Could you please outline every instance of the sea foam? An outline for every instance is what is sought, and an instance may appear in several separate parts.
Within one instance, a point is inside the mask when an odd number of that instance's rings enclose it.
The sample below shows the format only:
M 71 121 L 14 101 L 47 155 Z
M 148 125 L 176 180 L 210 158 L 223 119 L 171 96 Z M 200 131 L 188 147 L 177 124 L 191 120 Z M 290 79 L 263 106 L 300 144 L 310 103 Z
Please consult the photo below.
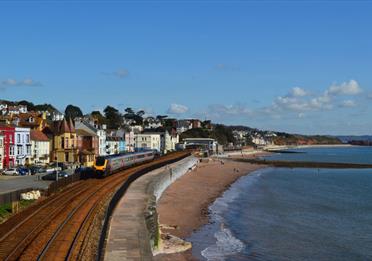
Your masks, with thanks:
M 236 254 L 242 251 L 245 247 L 244 243 L 232 235 L 231 231 L 227 228 L 222 227 L 220 231 L 216 232 L 214 235 L 217 241 L 214 245 L 208 247 L 201 252 L 202 256 L 206 258 L 207 260 L 212 261 L 220 261 L 225 260 L 226 257 Z

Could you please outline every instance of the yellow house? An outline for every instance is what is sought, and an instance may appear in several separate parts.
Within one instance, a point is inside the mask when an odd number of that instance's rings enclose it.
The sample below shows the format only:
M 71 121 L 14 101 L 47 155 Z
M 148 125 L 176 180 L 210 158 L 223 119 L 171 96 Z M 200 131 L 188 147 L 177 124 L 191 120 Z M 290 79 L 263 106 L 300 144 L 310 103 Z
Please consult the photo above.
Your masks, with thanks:
M 77 135 L 72 121 L 64 119 L 65 120 L 53 122 L 53 128 L 51 129 L 52 133 L 52 150 L 51 161 L 56 161 L 65 163 L 70 164 L 77 163 L 78 161 Z

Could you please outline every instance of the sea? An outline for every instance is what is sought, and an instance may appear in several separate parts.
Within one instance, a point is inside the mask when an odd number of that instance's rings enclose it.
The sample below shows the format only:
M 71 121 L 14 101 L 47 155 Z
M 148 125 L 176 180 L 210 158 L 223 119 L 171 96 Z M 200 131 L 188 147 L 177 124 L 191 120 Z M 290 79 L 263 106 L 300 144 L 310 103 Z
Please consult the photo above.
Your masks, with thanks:
M 372 260 L 372 169 L 333 169 L 289 168 L 264 168 L 241 178 L 237 181 L 219 198 L 209 208 L 211 222 L 193 233 L 187 240 L 193 243 L 193 256 L 200 260 L 222 261 L 245 260 L 276 261 L 326 260 L 345 261 Z M 292 150 L 300 153 L 285 153 L 270 155 L 271 159 L 286 160 L 361 163 L 372 163 L 372 147 L 331 147 L 329 148 L 308 148 Z

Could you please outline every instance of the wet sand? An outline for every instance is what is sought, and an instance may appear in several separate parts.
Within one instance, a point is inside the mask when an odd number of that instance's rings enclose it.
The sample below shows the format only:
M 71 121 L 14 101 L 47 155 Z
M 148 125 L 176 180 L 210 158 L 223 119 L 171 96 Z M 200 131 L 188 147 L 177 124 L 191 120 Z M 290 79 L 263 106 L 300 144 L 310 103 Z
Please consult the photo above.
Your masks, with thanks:
M 174 183 L 165 191 L 158 204 L 159 222 L 163 225 L 176 227 L 176 229 L 162 229 L 163 234 L 170 234 L 183 239 L 188 237 L 196 230 L 209 222 L 208 213 L 208 206 L 217 198 L 235 181 L 240 177 L 248 174 L 253 171 L 263 167 L 263 166 L 240 162 L 236 162 L 228 160 L 223 160 L 224 164 L 216 160 L 208 162 L 204 162 L 199 164 L 197 168 L 188 174 L 182 177 Z M 156 256 L 154 260 L 159 261 L 161 260 L 170 261 L 196 260 L 191 256 L 191 250 L 182 253 L 162 255 Z

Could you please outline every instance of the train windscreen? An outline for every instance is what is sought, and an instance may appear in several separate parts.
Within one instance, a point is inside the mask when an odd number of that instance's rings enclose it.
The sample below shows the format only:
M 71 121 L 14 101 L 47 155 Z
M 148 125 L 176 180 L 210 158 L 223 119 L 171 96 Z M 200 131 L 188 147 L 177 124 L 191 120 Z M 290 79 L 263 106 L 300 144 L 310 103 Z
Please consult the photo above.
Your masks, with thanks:
M 99 166 L 104 166 L 105 162 L 105 158 L 103 157 L 97 157 L 96 160 L 96 164 L 94 165 Z

